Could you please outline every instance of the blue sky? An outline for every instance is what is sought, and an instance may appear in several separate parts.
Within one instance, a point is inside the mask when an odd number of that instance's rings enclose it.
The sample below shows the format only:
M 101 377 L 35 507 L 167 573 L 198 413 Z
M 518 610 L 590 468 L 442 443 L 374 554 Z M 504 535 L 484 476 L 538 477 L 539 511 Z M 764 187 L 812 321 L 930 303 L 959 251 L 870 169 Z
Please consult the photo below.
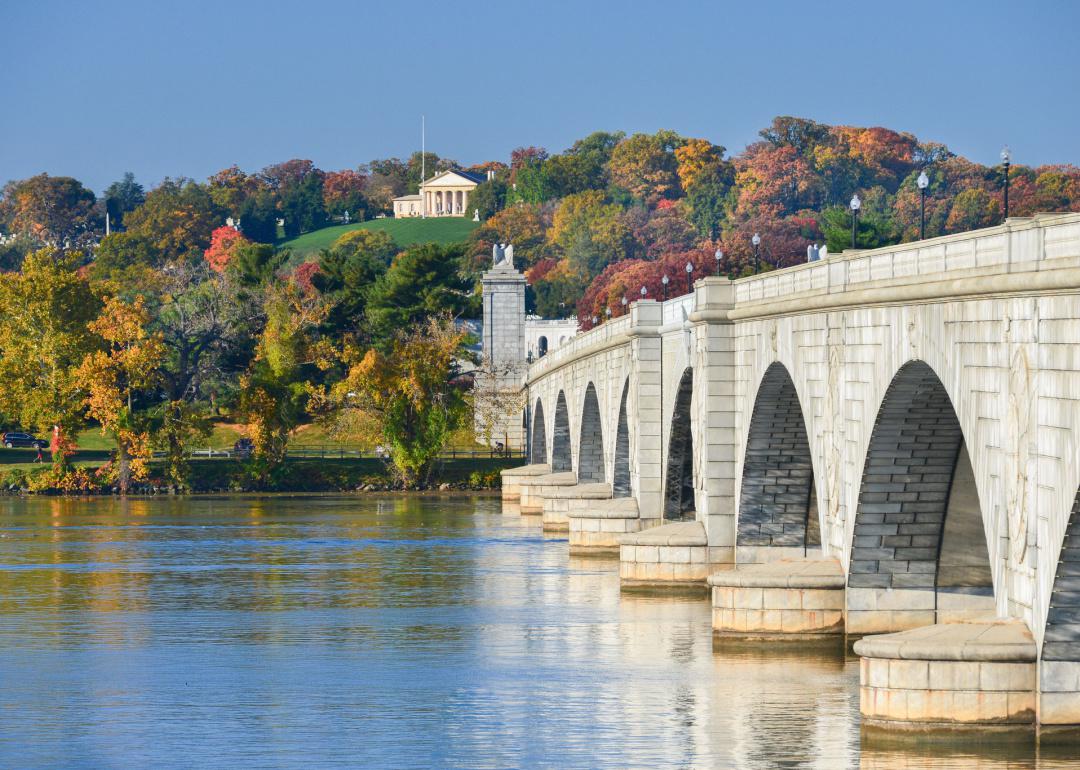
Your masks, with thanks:
M 1047 0 L 1024 3 L 908 0 L 890 3 L 689 2 L 464 0 L 256 2 L 252 0 L 109 0 L 76 4 L 45 0 L 0 0 L 4 55 L 0 61 L 0 182 L 41 172 L 78 177 L 98 192 L 129 169 L 148 187 L 177 174 L 199 179 L 234 163 L 250 171 L 292 157 L 312 158 L 323 169 L 351 168 L 374 157 L 405 156 L 418 148 L 420 113 L 427 115 L 429 149 L 465 163 L 506 158 L 515 146 L 535 144 L 557 152 L 593 130 L 651 131 L 669 128 L 740 150 L 778 113 L 833 123 L 886 126 L 944 143 L 975 161 L 994 163 L 1002 144 L 1009 143 L 1018 163 L 1080 162 L 1080 1 Z

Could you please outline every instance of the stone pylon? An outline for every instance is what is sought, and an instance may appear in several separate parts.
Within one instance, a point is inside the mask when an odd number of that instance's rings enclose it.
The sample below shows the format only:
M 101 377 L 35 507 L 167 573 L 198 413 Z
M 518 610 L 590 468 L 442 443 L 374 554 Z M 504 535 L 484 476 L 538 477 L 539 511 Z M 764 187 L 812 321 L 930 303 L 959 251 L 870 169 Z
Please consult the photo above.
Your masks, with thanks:
M 474 381 L 475 429 L 477 442 L 493 446 L 500 444 L 510 449 L 523 450 L 526 446 L 528 418 L 523 390 L 524 378 L 527 366 L 525 332 L 525 276 L 513 266 L 512 259 L 503 259 L 482 275 L 483 307 L 482 360 Z

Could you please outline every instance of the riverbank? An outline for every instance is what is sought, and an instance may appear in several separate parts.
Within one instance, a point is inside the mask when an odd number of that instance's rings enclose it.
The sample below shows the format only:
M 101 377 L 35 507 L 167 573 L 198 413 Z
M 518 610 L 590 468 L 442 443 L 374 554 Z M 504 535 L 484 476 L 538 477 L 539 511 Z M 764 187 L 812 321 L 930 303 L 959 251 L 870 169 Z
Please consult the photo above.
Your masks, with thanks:
M 477 491 L 498 489 L 500 485 L 500 470 L 524 463 L 521 458 L 450 458 L 440 461 L 430 484 L 407 490 L 396 477 L 390 464 L 377 458 L 303 458 L 289 459 L 266 479 L 259 479 L 250 462 L 229 458 L 195 459 L 190 461 L 189 483 L 181 487 L 170 483 L 163 477 L 163 466 L 155 462 L 146 481 L 133 484 L 130 493 L 151 495 L 169 494 L 272 492 L 322 493 L 345 492 Z M 113 484 L 99 474 L 100 459 L 84 457 L 80 452 L 74 459 L 76 473 L 69 482 L 57 483 L 48 464 L 19 463 L 6 465 L 0 473 L 0 490 L 8 494 L 77 495 L 109 495 L 118 491 Z

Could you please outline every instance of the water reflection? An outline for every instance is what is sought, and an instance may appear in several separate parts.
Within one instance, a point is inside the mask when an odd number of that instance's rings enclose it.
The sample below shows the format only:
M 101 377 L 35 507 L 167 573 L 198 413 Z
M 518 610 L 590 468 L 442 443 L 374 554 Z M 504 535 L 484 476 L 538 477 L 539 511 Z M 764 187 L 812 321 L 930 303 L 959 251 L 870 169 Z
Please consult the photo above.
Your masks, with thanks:
M 844 768 L 1068 767 L 1069 752 L 1036 756 L 1033 749 L 875 744 L 859 736 L 856 662 L 836 647 L 795 644 L 769 645 L 712 639 L 707 597 L 619 593 L 617 560 L 567 557 L 567 542 L 503 514 L 497 498 L 232 498 L 119 500 L 0 500 L 0 768 L 238 767 L 595 768 L 652 767 Z

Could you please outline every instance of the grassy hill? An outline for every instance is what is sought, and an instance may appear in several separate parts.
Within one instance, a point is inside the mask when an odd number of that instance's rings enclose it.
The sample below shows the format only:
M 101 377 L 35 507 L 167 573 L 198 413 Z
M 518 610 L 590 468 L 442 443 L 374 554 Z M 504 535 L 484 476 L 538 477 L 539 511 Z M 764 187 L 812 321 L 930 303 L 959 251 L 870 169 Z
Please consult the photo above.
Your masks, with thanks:
M 311 255 L 329 246 L 344 233 L 357 229 L 380 230 L 389 233 L 397 245 L 404 248 L 417 243 L 435 242 L 443 245 L 463 242 L 479 224 L 467 218 L 446 217 L 442 218 L 410 218 L 396 219 L 392 218 L 378 219 L 353 224 L 328 227 L 305 234 L 278 244 L 279 248 L 289 248 L 292 252 L 291 265 L 296 265 L 308 260 Z

